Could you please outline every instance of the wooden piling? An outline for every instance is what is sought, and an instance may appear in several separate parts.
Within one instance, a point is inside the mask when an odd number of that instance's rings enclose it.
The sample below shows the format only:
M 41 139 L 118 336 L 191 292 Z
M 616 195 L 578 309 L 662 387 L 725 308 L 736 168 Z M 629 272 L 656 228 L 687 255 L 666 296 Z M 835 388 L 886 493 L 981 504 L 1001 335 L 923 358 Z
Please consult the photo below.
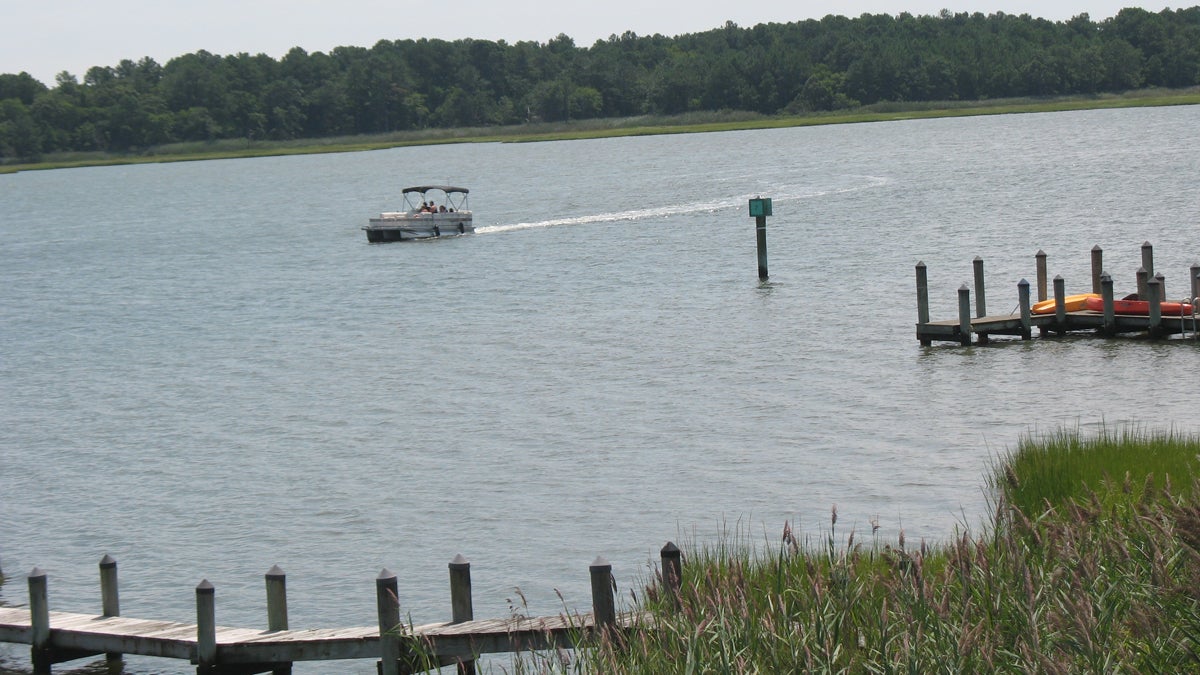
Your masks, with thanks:
M 1162 319 L 1161 307 L 1162 297 L 1162 288 L 1159 278 L 1155 277 L 1148 281 L 1149 319 L 1149 333 L 1153 336 L 1157 336 L 1161 333 Z
M 400 675 L 399 661 L 400 657 L 400 618 L 398 592 L 398 581 L 396 575 L 384 568 L 376 578 L 377 604 L 380 640 L 381 667 L 380 671 L 382 675 Z
M 470 564 L 464 556 L 458 554 L 448 565 L 450 582 L 452 616 L 451 623 L 459 623 L 473 620 L 473 605 L 471 581 Z M 462 660 L 457 663 L 457 675 L 476 675 L 476 666 L 474 660 Z
M 1018 284 L 1019 305 L 1021 317 L 1022 329 L 1021 336 L 1023 340 L 1030 340 L 1032 336 L 1031 290 L 1029 282 L 1023 277 Z
M 196 586 L 197 634 L 197 646 L 196 655 L 197 675 L 208 675 L 216 672 L 216 659 L 217 655 L 216 642 L 215 597 L 215 587 L 205 578 Z
M 1114 299 L 1114 287 L 1113 280 L 1110 274 L 1104 272 L 1101 276 L 1101 288 L 1100 292 L 1103 303 L 1103 317 L 1102 331 L 1106 334 L 1114 334 L 1116 326 L 1115 320 Z
M 1103 249 L 1097 244 L 1092 247 L 1091 254 L 1092 293 L 1101 294 L 1101 278 L 1103 271 Z
M 974 281 L 976 302 L 976 316 L 981 318 L 986 316 L 985 288 L 984 283 L 984 260 L 977 255 L 973 262 Z
M 1150 275 L 1147 269 L 1143 266 L 1136 271 L 1137 292 L 1139 299 L 1145 300 L 1148 299 L 1148 283 Z
M 1149 241 L 1145 241 L 1141 247 L 1141 252 L 1142 266 L 1147 272 L 1148 276 L 1154 276 L 1153 253 L 1153 249 L 1152 245 Z
M 106 554 L 99 563 L 100 581 L 102 601 L 102 615 L 106 617 L 115 617 L 120 615 L 118 581 L 116 560 Z
M 768 280 L 767 248 L 766 235 L 766 216 L 756 216 L 756 237 L 757 247 L 758 273 L 760 280 Z
M 1048 299 L 1047 290 L 1047 254 L 1041 249 L 1035 254 L 1036 262 L 1037 285 L 1038 295 L 1038 303 Z
M 1190 268 L 1191 296 L 1194 305 L 1197 301 L 1197 298 L 1200 298 L 1200 263 L 1194 263 Z M 0 573 L 0 577 L 2 577 L 2 573 Z
M 286 593 L 286 573 L 277 565 L 273 565 L 264 576 L 266 593 L 268 627 L 268 631 L 275 631 L 288 630 L 288 613 Z
M 1055 302 L 1055 311 L 1056 323 L 1055 332 L 1060 335 L 1064 332 L 1064 328 L 1066 324 L 1065 281 L 1061 275 L 1056 275 L 1053 282 Z
M 288 613 L 286 591 L 286 573 L 277 565 L 273 565 L 264 576 L 266 593 L 268 631 L 274 632 L 288 630 Z M 292 663 L 273 664 L 271 671 L 272 675 L 292 675 Z
M 597 557 L 589 568 L 593 603 L 593 612 L 595 623 L 598 629 L 615 625 L 616 618 L 614 584 L 611 565 L 604 557 Z
M 106 617 L 115 617 L 120 616 L 117 565 L 117 561 L 107 554 L 101 559 L 99 566 L 102 603 L 102 615 Z M 106 654 L 106 660 L 112 665 L 122 660 L 122 654 L 111 652 Z
M 958 289 L 960 343 L 965 346 L 971 344 L 971 330 L 970 290 L 965 283 Z
M 924 324 L 929 322 L 929 308 L 928 289 L 927 266 L 922 262 L 918 262 L 916 266 L 916 281 L 918 301 L 918 322 Z
M 46 573 L 36 566 L 28 575 L 28 585 L 31 631 L 31 657 L 34 674 L 51 674 L 50 628 L 48 598 L 48 581 Z
M 923 262 L 919 261 L 916 266 L 916 279 L 918 311 L 918 326 L 928 324 L 930 320 L 927 270 L 926 266 Z M 921 344 L 925 346 L 930 346 L 933 342 L 926 338 L 919 337 Z
M 680 594 L 682 583 L 682 552 L 674 543 L 669 541 L 660 551 L 663 593 L 666 595 L 673 607 L 678 608 L 680 601 Z

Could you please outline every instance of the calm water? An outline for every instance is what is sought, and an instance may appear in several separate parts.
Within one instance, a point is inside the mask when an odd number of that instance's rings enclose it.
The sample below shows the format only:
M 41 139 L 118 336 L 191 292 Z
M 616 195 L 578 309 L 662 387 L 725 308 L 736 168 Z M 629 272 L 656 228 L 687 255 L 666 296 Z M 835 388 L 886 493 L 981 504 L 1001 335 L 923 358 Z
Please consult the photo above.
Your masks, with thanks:
M 1171 298 L 1185 296 L 1187 269 L 1200 258 L 1200 106 L 530 144 L 462 145 L 349 154 L 36 172 L 0 177 L 0 562 L 9 576 L 0 603 L 25 604 L 24 574 L 37 565 L 49 572 L 52 610 L 99 611 L 96 564 L 106 552 L 120 562 L 124 615 L 192 621 L 195 584 L 207 577 L 217 588 L 219 624 L 264 624 L 263 573 L 277 563 L 288 573 L 292 627 L 374 624 L 374 577 L 385 567 L 399 574 L 403 610 L 416 624 L 449 618 L 446 563 L 460 552 L 473 562 L 476 616 L 507 616 L 519 588 L 533 613 L 552 613 L 590 603 L 586 567 L 599 555 L 611 561 L 625 597 L 644 580 L 665 541 L 712 543 L 725 531 L 774 543 L 787 520 L 820 538 L 836 503 L 840 533 L 878 520 L 883 541 L 947 538 L 986 514 L 984 476 L 990 461 L 1028 433 L 1123 424 L 1198 431 L 1195 342 L 1075 339 L 921 348 L 915 339 L 914 264 L 928 264 L 934 319 L 956 316 L 956 288 L 972 279 L 972 258 L 986 259 L 989 314 L 1015 309 L 1017 281 L 1035 279 L 1034 254 L 1042 248 L 1071 293 L 1090 290 L 1090 248 L 1099 243 L 1120 294 L 1133 290 L 1142 241 L 1151 241 Z M 399 186 L 429 181 L 468 185 L 479 234 L 431 242 L 368 245 L 360 228 L 372 214 L 397 207 Z M 769 283 L 759 283 L 748 197 L 771 196 Z M 129 673 L 189 672 L 171 661 L 134 660 Z M 27 648 L 0 647 L 0 664 L 25 668 Z

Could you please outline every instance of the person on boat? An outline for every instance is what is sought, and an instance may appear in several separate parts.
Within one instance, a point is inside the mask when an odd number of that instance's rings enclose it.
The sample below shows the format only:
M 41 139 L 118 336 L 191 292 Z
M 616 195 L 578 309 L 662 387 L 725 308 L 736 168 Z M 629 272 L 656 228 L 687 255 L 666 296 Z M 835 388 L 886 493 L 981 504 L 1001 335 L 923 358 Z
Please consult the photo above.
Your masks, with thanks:
M 440 205 L 438 209 L 439 213 L 446 213 L 447 209 L 445 205 Z

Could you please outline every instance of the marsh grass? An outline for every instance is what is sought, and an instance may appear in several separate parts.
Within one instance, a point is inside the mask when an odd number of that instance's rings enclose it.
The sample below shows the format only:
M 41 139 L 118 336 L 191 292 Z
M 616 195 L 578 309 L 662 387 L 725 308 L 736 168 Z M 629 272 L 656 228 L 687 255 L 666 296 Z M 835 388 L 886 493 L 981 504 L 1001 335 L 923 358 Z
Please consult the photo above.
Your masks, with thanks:
M 902 533 L 894 542 L 838 531 L 835 508 L 826 531 L 804 538 L 787 523 L 777 540 L 754 543 L 742 531 L 712 547 L 690 546 L 678 598 L 652 581 L 636 605 L 653 619 L 622 637 L 577 650 L 573 659 L 540 661 L 540 672 L 619 673 L 967 673 L 1200 672 L 1200 506 L 1194 460 L 1200 446 L 1198 437 L 1132 430 L 1083 438 L 1073 431 L 1023 439 L 1015 452 L 996 467 L 994 515 L 977 532 L 966 529 L 934 547 L 906 542 Z M 1012 471 L 1019 483 L 1003 480 Z
M 989 480 L 993 493 L 1001 495 L 1008 504 L 1027 514 L 1039 513 L 1047 508 L 1059 508 L 1074 500 L 1086 499 L 1094 493 L 1102 497 L 1106 506 L 1156 499 L 1173 479 L 1179 485 L 1191 487 L 1193 477 L 1200 476 L 1200 445 L 1196 438 L 1169 431 L 1152 432 L 1134 427 L 1123 427 L 1115 431 L 1103 428 L 1093 436 L 1085 438 L 1076 431 L 1059 430 L 1040 437 L 1030 435 L 1021 439 L 1016 450 L 995 465 Z

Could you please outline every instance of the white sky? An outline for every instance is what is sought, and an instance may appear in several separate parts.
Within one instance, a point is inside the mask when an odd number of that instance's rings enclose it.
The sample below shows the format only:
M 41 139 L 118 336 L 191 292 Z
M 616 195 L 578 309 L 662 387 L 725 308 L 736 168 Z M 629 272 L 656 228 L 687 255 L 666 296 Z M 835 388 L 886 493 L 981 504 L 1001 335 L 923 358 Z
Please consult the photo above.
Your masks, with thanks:
M 1096 22 L 1114 15 L 1124 7 L 1138 6 L 1153 11 L 1190 5 L 1135 4 L 1118 0 L 954 0 L 846 0 L 825 4 L 810 0 L 606 0 L 430 0 L 420 3 L 409 0 L 0 0 L 0 73 L 27 72 L 51 87 L 58 72 L 67 70 L 81 80 L 91 66 L 114 66 L 125 58 L 136 61 L 147 55 L 163 65 L 173 57 L 203 49 L 216 54 L 265 53 L 277 59 L 295 45 L 313 53 L 347 45 L 369 47 L 381 39 L 436 38 L 451 40 L 463 38 L 546 42 L 561 33 L 570 36 L 580 48 L 629 30 L 643 36 L 658 33 L 669 36 L 710 30 L 731 21 L 745 28 L 759 23 L 796 21 L 833 14 L 854 17 L 863 14 L 936 14 L 943 8 L 956 12 L 1027 14 L 1052 20 L 1064 20 L 1085 12 Z

